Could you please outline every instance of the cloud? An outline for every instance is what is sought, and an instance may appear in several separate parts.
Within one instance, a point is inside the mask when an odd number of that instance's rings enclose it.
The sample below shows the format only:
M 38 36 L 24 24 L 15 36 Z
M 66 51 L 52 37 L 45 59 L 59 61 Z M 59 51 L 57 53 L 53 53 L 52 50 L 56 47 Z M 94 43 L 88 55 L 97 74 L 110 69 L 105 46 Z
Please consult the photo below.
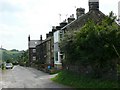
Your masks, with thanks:
M 23 9 L 20 9 L 20 7 L 16 5 L 13 5 L 9 3 L 4 1 L 0 1 L 0 12 L 12 12 L 10 13 L 21 11 Z
M 21 25 L 21 23 L 20 19 L 16 17 L 16 13 L 22 12 L 23 11 L 22 7 L 21 7 L 18 5 L 13 4 L 8 2 L 10 0 L 0 0 L 0 24 L 7 24 L 5 25 L 12 26 L 10 25 L 14 26 Z M 12 1 L 13 0 L 11 0 L 11 1 Z
M 4 12 L 5 13 L 1 13 L 0 16 L 0 24 L 5 24 L 9 26 L 13 25 L 11 26 L 17 26 L 22 24 L 21 20 L 19 18 L 18 19 L 14 13 Z
M 88 0 L 0 0 L 0 39 L 0 44 L 1 44 L 8 49 L 14 49 L 12 48 L 21 49 L 27 49 L 27 42 L 28 44 L 27 38 L 29 34 L 31 35 L 31 39 L 39 39 L 41 34 L 43 35 L 43 38 L 44 40 L 47 32 L 51 31 L 52 26 L 55 26 L 59 24 L 60 23 L 60 19 L 59 14 L 61 14 L 61 21 L 62 21 L 71 15 L 71 14 L 76 13 L 75 7 L 81 7 L 87 9 L 84 11 L 88 12 Z M 105 0 L 99 0 L 100 4 L 100 9 L 103 13 L 108 14 L 109 14 L 109 12 L 113 10 L 116 14 L 117 10 L 117 6 L 118 0 L 114 0 L 109 1 Z

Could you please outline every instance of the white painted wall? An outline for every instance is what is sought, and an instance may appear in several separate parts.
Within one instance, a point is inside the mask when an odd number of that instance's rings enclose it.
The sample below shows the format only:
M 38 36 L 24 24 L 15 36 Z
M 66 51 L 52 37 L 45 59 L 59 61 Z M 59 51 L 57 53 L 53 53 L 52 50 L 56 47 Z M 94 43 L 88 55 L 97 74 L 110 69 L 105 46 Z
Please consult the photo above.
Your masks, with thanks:
M 118 23 L 120 24 L 120 0 L 118 3 L 118 19 L 119 19 Z
M 59 42 L 60 38 L 59 40 L 59 30 L 55 32 L 54 33 L 54 43 Z
M 120 0 L 118 3 L 118 16 L 120 19 Z
M 89 0 L 89 2 L 99 2 L 99 0 Z
M 54 58 L 54 65 L 55 64 L 61 64 L 60 55 L 59 47 L 57 43 L 61 42 L 60 41 L 60 34 L 59 36 L 60 32 L 59 30 L 55 32 L 54 33 L 54 57 L 55 57 L 56 57 L 55 53 L 58 53 L 58 60 L 56 60 L 56 58 Z M 57 45 L 57 46 L 56 47 L 56 45 Z

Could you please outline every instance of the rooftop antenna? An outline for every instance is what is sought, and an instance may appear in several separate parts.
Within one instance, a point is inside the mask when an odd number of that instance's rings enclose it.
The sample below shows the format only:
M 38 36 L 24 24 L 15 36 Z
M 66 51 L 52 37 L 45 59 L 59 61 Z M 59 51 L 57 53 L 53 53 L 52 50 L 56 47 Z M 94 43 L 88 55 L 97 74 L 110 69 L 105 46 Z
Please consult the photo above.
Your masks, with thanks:
M 61 14 L 59 14 L 59 19 L 61 23 Z
M 78 7 L 74 6 L 75 9 Z
M 66 14 L 66 20 L 68 15 L 69 14 Z

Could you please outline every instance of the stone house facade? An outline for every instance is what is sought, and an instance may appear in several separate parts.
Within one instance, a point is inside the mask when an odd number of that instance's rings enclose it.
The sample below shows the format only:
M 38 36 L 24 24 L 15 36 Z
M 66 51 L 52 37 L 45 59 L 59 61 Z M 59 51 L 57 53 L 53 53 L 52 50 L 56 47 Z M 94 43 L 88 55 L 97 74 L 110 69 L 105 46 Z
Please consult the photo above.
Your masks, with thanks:
M 89 0 L 88 4 L 89 6 L 89 10 L 85 15 L 85 9 L 83 8 L 77 8 L 76 11 L 76 18 L 77 16 L 76 20 L 72 14 L 68 19 L 68 23 L 59 30 L 59 31 L 62 35 L 61 36 L 63 37 L 58 37 L 62 39 L 64 36 L 64 34 L 73 31 L 71 32 L 75 31 L 75 32 L 81 28 L 90 20 L 94 21 L 96 23 L 100 23 L 105 17 L 105 16 L 99 9 L 99 0 Z M 62 59 L 60 56 L 59 62 L 62 62 L 63 57 L 65 57 L 65 54 L 61 53 L 60 54 L 62 55 Z M 72 68 L 70 69 L 73 69 L 74 65 L 70 67 Z M 60 51 L 62 52 L 61 49 Z M 67 68 L 66 66 L 65 68 Z
M 53 28 L 54 30 L 54 65 L 56 69 L 61 69 L 62 67 L 62 61 L 61 63 L 62 56 L 61 51 L 59 47 L 59 44 L 61 40 L 60 40 L 62 37 L 61 28 L 65 26 L 66 25 L 68 24 L 66 23 L 68 22 L 64 21 L 60 23 L 60 25 Z
M 37 58 L 36 60 L 36 46 L 42 42 L 39 40 L 30 40 L 30 36 L 29 34 L 28 41 L 28 46 L 29 58 L 29 65 L 32 65 L 32 63 L 36 62 Z
M 36 46 L 37 55 L 36 53 L 36 55 L 38 62 L 39 66 L 37 67 L 42 70 L 43 69 L 47 69 L 48 65 L 49 66 L 53 67 L 54 66 L 54 62 L 53 49 L 53 32 L 48 32 L 50 33 L 46 34 L 46 39 L 44 40 L 42 40 L 42 42 Z
M 39 64 L 43 65 L 47 65 L 45 66 L 43 66 L 43 68 L 47 68 L 48 65 L 49 67 L 49 65 L 58 69 L 61 69 L 62 65 L 62 61 L 64 56 L 63 57 L 63 53 L 60 49 L 59 45 L 60 41 L 64 36 L 65 33 L 73 31 L 76 31 L 81 28 L 90 20 L 94 21 L 95 23 L 99 23 L 106 17 L 99 9 L 99 0 L 89 0 L 88 4 L 89 6 L 89 10 L 86 14 L 84 8 L 77 8 L 76 11 L 76 18 L 75 20 L 74 15 L 72 15 L 66 20 L 68 21 L 61 22 L 59 26 L 55 26 L 51 29 L 53 30 L 47 34 L 46 35 L 46 39 L 44 40 L 42 40 L 42 36 L 41 35 L 41 39 L 37 41 L 36 40 L 34 41 L 29 40 L 29 44 L 33 42 L 37 42 L 38 43 L 33 46 L 35 47 L 30 47 L 30 44 L 29 47 L 29 59 L 31 63 L 33 59 L 33 56 L 37 55 L 36 56 L 36 60 L 38 60 Z M 76 67 L 78 66 L 72 65 L 68 67 L 70 68 L 68 69 L 75 70 L 80 68 Z M 34 49 L 36 49 L 36 53 L 33 53 Z M 89 70 L 84 68 L 83 70 L 82 68 L 82 72 L 84 70 Z M 85 68 L 89 68 L 90 71 L 91 69 L 88 65 L 88 67 Z M 40 67 L 41 69 L 42 67 L 41 65 Z M 65 68 L 67 68 L 66 66 Z

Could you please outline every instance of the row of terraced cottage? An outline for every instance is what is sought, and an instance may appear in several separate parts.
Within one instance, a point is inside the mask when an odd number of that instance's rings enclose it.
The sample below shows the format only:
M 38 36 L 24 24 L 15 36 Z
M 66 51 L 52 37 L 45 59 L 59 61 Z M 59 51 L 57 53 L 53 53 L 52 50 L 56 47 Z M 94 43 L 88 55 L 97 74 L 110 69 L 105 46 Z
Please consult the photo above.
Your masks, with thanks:
M 92 19 L 95 23 L 99 23 L 100 22 L 104 19 L 105 15 L 99 10 L 99 0 L 89 0 L 88 4 L 89 8 L 89 10 L 86 14 L 84 8 L 77 8 L 76 11 L 76 17 L 77 17 L 75 20 L 74 15 L 71 15 L 67 20 L 66 22 L 66 20 L 62 22 L 61 22 L 59 26 L 54 26 L 51 31 L 47 34 L 46 35 L 46 39 L 44 40 L 42 39 L 42 35 L 41 35 L 39 40 L 30 40 L 30 35 L 28 38 L 29 57 L 29 61 L 30 65 L 32 65 L 36 63 L 38 64 L 38 68 L 42 70 L 44 69 L 48 70 L 46 69 L 53 67 L 57 69 L 62 69 L 62 64 L 64 63 L 62 63 L 65 57 L 65 55 L 63 55 L 63 51 L 62 53 L 59 47 L 59 43 L 60 41 L 64 36 L 64 34 L 71 31 L 76 30 L 79 28 L 83 27 L 88 21 L 90 19 Z

